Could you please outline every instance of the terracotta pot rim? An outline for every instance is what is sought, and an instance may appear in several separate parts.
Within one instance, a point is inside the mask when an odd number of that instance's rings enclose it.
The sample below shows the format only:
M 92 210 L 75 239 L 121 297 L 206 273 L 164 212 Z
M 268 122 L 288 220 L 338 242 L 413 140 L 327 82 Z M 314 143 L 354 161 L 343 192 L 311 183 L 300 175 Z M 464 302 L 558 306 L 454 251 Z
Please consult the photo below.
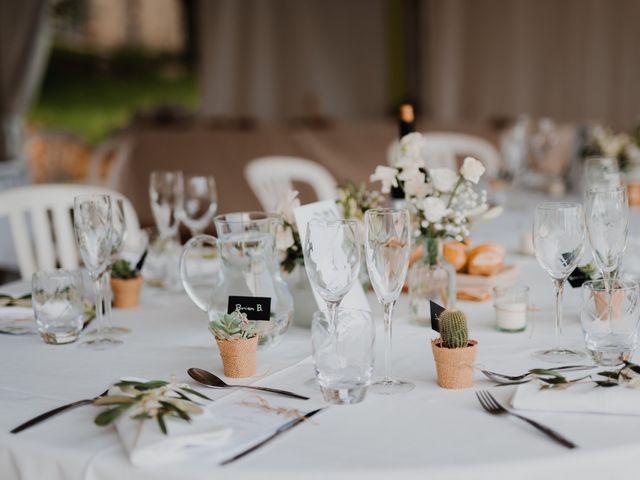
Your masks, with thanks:
M 478 345 L 478 341 L 471 339 L 469 339 L 466 347 L 456 348 L 446 348 L 442 346 L 442 340 L 443 339 L 439 338 L 438 339 L 434 339 L 430 342 L 432 343 L 434 347 L 445 350 L 452 350 L 450 351 L 459 350 L 465 350 L 467 349 L 476 347 Z

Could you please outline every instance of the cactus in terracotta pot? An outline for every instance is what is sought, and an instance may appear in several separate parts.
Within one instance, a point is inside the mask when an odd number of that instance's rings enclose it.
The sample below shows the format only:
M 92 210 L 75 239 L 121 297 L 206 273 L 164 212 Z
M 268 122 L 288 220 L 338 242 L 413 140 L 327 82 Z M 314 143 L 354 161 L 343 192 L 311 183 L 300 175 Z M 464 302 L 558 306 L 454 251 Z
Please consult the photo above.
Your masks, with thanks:
M 460 310 L 452 309 L 443 311 L 439 318 L 440 338 L 432 341 L 432 349 L 436 365 L 438 383 L 441 387 L 451 389 L 468 388 L 473 385 L 473 375 L 477 346 L 477 341 L 468 339 L 468 329 L 466 315 Z
M 213 320 L 209 322 L 209 329 L 216 339 L 222 360 L 225 375 L 234 378 L 243 378 L 255 375 L 256 369 L 256 356 L 258 337 L 254 321 L 248 320 L 246 314 L 235 311 L 229 314 L 220 314 Z
M 132 308 L 138 306 L 139 302 L 140 291 L 143 281 L 142 277 L 137 269 L 133 268 L 129 262 L 123 259 L 117 259 L 112 266 L 111 279 L 110 281 L 113 294 L 113 303 L 116 308 Z

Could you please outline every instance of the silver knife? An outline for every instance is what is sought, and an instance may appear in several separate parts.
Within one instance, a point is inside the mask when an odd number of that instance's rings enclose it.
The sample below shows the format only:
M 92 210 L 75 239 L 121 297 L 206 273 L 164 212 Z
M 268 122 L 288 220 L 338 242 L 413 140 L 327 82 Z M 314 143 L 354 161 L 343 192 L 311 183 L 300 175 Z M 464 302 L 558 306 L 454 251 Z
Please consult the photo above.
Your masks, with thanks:
M 262 441 L 226 460 L 220 463 L 220 465 L 227 465 L 241 458 L 263 446 L 278 436 L 315 415 L 327 407 L 323 407 L 309 412 L 303 416 L 294 419 L 282 425 L 271 435 Z

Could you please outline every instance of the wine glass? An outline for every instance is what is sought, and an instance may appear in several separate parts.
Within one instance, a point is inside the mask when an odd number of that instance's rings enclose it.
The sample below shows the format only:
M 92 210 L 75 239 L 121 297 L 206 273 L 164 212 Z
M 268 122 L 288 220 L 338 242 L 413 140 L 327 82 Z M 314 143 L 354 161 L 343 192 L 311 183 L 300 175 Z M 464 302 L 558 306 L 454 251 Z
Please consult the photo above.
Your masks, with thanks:
M 409 212 L 405 209 L 372 209 L 365 212 L 365 254 L 367 267 L 370 279 L 378 300 L 382 305 L 384 310 L 385 346 L 385 374 L 382 379 L 373 384 L 372 391 L 384 394 L 393 394 L 411 391 L 414 387 L 413 383 L 393 378 L 391 374 L 392 320 L 393 307 L 402 290 L 407 275 L 410 251 L 411 223 Z
M 179 220 L 190 229 L 192 237 L 204 232 L 205 228 L 210 224 L 217 211 L 218 205 L 216 184 L 213 176 L 191 176 L 186 178 L 184 185 L 184 199 L 182 207 L 179 213 Z
M 358 226 L 356 220 L 336 220 L 320 221 L 312 220 L 307 225 L 304 252 L 304 262 L 306 271 L 313 288 L 326 303 L 330 316 L 331 325 L 335 326 L 336 315 L 338 307 L 345 296 L 351 289 L 354 283 L 358 278 L 360 267 L 360 244 L 358 236 Z
M 533 238 L 535 251 L 537 259 L 542 268 L 549 274 L 554 284 L 556 293 L 556 303 L 555 344 L 553 348 L 535 352 L 534 357 L 553 363 L 565 363 L 583 357 L 583 353 L 560 347 L 560 338 L 562 326 L 562 298 L 564 283 L 572 271 L 576 268 L 583 251 L 585 238 L 583 212 L 580 204 L 574 203 L 545 203 L 537 206 L 534 217 Z
M 587 234 L 596 264 L 602 274 L 607 295 L 609 329 L 612 333 L 611 316 L 611 284 L 612 278 L 616 277 L 620 261 L 626 247 L 628 230 L 628 219 L 629 213 L 628 208 L 627 191 L 625 187 L 608 188 L 604 187 L 596 187 L 586 191 L 586 214 L 585 214 Z
M 124 209 L 124 200 L 121 198 L 111 197 L 112 213 L 111 248 L 111 253 L 108 265 L 103 278 L 103 286 L 105 297 L 105 314 L 104 331 L 107 335 L 112 334 L 122 334 L 129 333 L 130 329 L 123 327 L 116 327 L 112 325 L 112 292 L 110 283 L 113 264 L 120 254 L 122 250 L 126 236 L 126 227 Z
M 179 220 L 176 216 L 178 211 L 182 208 L 184 188 L 182 171 L 153 171 L 150 176 L 149 192 L 152 211 L 159 233 L 162 239 L 167 239 L 176 235 L 179 225 Z
M 76 239 L 80 254 L 93 282 L 96 295 L 96 303 L 97 337 L 82 344 L 97 349 L 104 349 L 121 344 L 121 340 L 105 337 L 103 327 L 103 317 L 102 306 L 103 300 L 102 280 L 110 260 L 112 245 L 112 207 L 111 198 L 107 195 L 83 195 L 74 198 L 74 227 Z
M 621 182 L 621 178 L 618 159 L 609 157 L 590 157 L 585 160 L 584 169 L 584 179 L 586 190 L 597 188 L 615 188 L 620 186 Z

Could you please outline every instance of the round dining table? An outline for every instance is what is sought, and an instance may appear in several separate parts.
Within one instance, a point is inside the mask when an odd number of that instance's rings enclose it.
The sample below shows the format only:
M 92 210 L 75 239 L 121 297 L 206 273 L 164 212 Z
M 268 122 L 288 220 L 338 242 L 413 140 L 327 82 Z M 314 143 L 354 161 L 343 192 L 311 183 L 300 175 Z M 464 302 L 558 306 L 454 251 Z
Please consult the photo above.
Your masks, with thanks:
M 132 329 L 118 348 L 100 351 L 83 348 L 78 343 L 56 346 L 44 344 L 38 335 L 0 335 L 0 479 L 172 479 L 293 479 L 491 479 L 502 478 L 527 479 L 552 478 L 609 479 L 638 478 L 637 459 L 640 454 L 640 416 L 529 411 L 526 415 L 549 426 L 579 446 L 570 451 L 518 419 L 488 414 L 480 405 L 474 391 L 488 388 L 503 405 L 508 406 L 516 387 L 498 387 L 483 376 L 480 368 L 506 373 L 521 373 L 531 368 L 551 366 L 533 358 L 532 352 L 554 344 L 554 292 L 551 280 L 532 256 L 518 253 L 522 235 L 531 229 L 533 201 L 508 208 L 500 218 L 473 227 L 473 242 L 496 241 L 508 248 L 506 262 L 519 268 L 517 283 L 531 288 L 528 328 L 516 334 L 496 331 L 493 302 L 457 302 L 467 315 L 471 337 L 479 342 L 473 389 L 449 390 L 438 387 L 430 341 L 435 334 L 430 328 L 409 323 L 407 295 L 399 297 L 393 326 L 393 375 L 416 383 L 413 392 L 395 395 L 368 394 L 361 404 L 333 405 L 231 465 L 220 466 L 215 455 L 200 454 L 178 463 L 134 467 L 113 426 L 99 427 L 93 421 L 100 408 L 88 405 L 65 412 L 19 434 L 8 433 L 13 427 L 58 405 L 98 395 L 119 378 L 174 379 L 196 386 L 186 373 L 189 367 L 200 367 L 222 375 L 222 365 L 214 339 L 207 328 L 207 315 L 192 304 L 185 294 L 144 287 L 139 308 L 113 311 L 114 324 Z M 258 350 L 257 376 L 246 381 L 307 394 L 320 402 L 319 388 L 304 386 L 312 374 L 310 331 L 304 320 L 291 326 L 278 345 Z M 579 323 L 580 289 L 565 288 L 563 340 L 584 350 L 584 342 Z M 376 373 L 383 371 L 382 312 L 372 291 L 367 294 L 378 328 Z M 30 288 L 24 282 L 0 286 L 2 293 L 20 293 Z M 235 391 L 206 391 L 218 399 Z

